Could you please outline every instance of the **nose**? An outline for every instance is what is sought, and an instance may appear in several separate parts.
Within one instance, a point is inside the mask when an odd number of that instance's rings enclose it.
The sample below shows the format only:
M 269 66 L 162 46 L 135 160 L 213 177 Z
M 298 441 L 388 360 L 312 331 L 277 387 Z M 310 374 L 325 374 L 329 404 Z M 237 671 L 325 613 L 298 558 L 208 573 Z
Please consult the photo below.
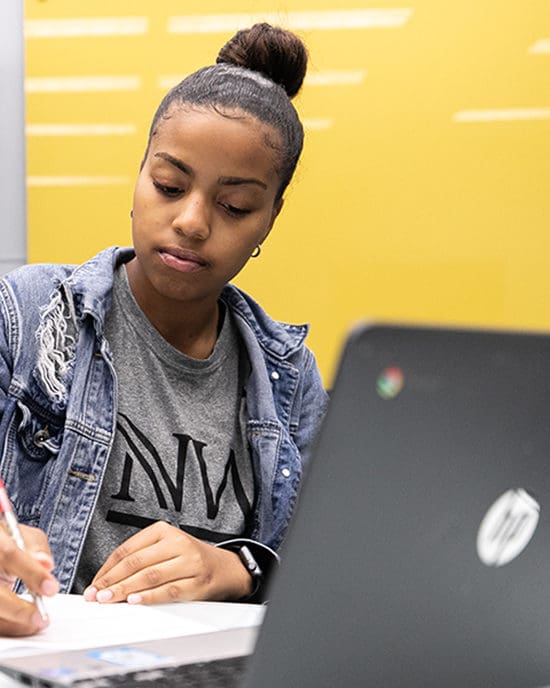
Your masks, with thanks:
M 199 192 L 190 192 L 181 198 L 176 205 L 177 210 L 172 222 L 172 226 L 177 233 L 183 236 L 200 240 L 204 240 L 210 235 L 210 215 L 207 201 Z

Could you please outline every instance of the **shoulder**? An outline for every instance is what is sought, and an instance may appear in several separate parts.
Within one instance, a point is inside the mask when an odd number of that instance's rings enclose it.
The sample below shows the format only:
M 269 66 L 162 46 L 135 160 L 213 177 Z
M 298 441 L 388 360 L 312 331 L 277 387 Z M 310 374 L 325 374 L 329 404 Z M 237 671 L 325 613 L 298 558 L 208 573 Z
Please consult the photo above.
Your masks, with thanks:
M 118 247 L 111 247 L 100 252 L 84 263 L 76 264 L 46 263 L 27 264 L 3 276 L 0 280 L 0 297 L 23 306 L 30 304 L 41 305 L 49 301 L 53 292 L 63 284 L 69 285 L 72 291 L 77 293 L 100 292 L 106 285 L 110 286 L 114 269 L 118 263 L 129 259 L 133 254 L 131 249 L 122 249 Z
M 29 300 L 41 302 L 47 300 L 52 290 L 68 277 L 74 270 L 76 266 L 67 264 L 27 264 L 3 276 L 0 282 L 0 292 L 5 298 L 23 302 L 23 306 Z
M 251 332 L 262 348 L 268 351 L 277 358 L 287 358 L 298 352 L 303 352 L 306 348 L 304 343 L 309 331 L 309 324 L 293 324 L 275 320 L 268 315 L 258 302 L 245 292 L 231 284 L 225 287 L 222 293 L 222 298 L 231 311 Z
M 8 348 L 15 352 L 19 351 L 23 344 L 32 348 L 35 341 L 35 334 L 40 324 L 41 312 L 50 300 L 55 289 L 71 271 L 73 266 L 53 264 L 32 264 L 23 266 L 3 276 L 0 280 L 0 328 L 2 340 L 1 350 L 5 352 Z

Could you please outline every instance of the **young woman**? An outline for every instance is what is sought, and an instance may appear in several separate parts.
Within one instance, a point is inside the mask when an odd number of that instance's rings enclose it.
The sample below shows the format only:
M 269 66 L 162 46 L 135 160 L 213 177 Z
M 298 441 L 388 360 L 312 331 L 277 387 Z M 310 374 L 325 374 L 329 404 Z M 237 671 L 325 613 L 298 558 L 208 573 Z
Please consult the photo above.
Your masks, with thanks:
M 7 535 L 0 535 L 0 567 L 7 582 L 19 576 L 32 593 L 81 592 L 89 600 L 151 604 L 190 599 L 257 600 L 286 531 L 312 441 L 326 407 L 326 395 L 312 354 L 304 344 L 308 328 L 273 321 L 250 297 L 229 283 L 251 257 L 257 256 L 276 219 L 302 149 L 303 130 L 290 98 L 298 92 L 306 72 L 307 52 L 296 35 L 263 23 L 236 34 L 222 49 L 215 64 L 193 73 L 166 95 L 154 117 L 135 190 L 132 209 L 133 249 L 107 249 L 82 265 L 29 265 L 0 280 L 0 471 L 24 531 L 28 551 L 19 551 Z M 0 589 L 0 633 L 30 634 L 45 625 L 34 605 L 18 597 L 7 586 Z

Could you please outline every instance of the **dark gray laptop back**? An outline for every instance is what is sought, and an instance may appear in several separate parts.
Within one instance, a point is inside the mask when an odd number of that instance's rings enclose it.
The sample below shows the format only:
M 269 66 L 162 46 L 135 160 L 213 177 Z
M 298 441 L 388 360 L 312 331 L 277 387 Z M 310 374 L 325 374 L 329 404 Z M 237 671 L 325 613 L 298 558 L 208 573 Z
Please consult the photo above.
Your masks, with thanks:
M 384 688 L 512 688 L 550 685 L 550 338 L 544 335 L 379 325 L 358 328 L 348 340 L 340 365 L 330 407 L 284 551 L 282 566 L 271 590 L 270 603 L 248 674 L 247 688 L 306 688 L 370 686 Z

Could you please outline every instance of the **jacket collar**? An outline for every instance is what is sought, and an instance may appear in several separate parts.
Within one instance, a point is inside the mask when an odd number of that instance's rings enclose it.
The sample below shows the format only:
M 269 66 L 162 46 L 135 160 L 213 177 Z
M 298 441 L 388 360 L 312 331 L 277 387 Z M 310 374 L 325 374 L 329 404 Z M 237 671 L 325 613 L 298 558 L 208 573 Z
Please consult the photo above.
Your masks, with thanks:
M 75 308 L 79 317 L 90 316 L 97 321 L 99 331 L 103 330 L 105 315 L 110 307 L 114 272 L 117 266 L 132 259 L 135 254 L 133 248 L 121 248 L 116 246 L 105 249 L 86 262 L 76 267 L 64 284 L 69 290 L 74 300 Z
M 232 284 L 227 284 L 222 293 L 222 297 L 230 307 L 234 314 L 244 319 L 255 335 L 261 346 L 277 358 L 284 359 L 296 352 L 302 345 L 309 331 L 309 325 L 305 324 L 299 325 L 294 325 L 271 319 L 258 303 L 247 294 Z
M 110 306 L 114 272 L 117 266 L 132 259 L 135 254 L 133 248 L 110 247 L 102 251 L 92 258 L 75 269 L 66 282 L 74 298 L 76 310 L 80 317 L 90 315 L 97 321 L 99 330 L 103 330 L 105 315 Z M 283 359 L 291 355 L 301 347 L 309 330 L 309 325 L 295 325 L 272 320 L 258 303 L 247 294 L 232 284 L 227 284 L 221 296 L 235 314 L 243 319 L 253 331 L 258 341 L 263 348 L 277 358 Z

